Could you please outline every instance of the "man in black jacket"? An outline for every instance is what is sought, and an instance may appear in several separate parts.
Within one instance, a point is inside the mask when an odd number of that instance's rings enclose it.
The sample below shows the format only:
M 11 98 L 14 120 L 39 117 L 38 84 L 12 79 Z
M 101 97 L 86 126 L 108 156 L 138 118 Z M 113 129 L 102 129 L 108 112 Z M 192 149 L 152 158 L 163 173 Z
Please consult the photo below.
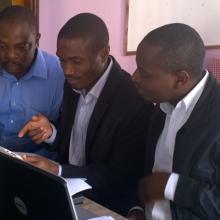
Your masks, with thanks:
M 134 82 L 142 95 L 148 100 L 158 104 L 153 113 L 148 133 L 146 159 L 146 175 L 141 181 L 139 187 L 139 198 L 146 214 L 141 213 L 141 209 L 133 209 L 130 213 L 130 218 L 134 219 L 181 220 L 197 220 L 208 219 L 216 220 L 220 219 L 220 134 L 220 87 L 209 72 L 203 70 L 203 63 L 205 51 L 204 45 L 202 40 L 198 33 L 192 28 L 184 24 L 175 23 L 166 25 L 158 28 L 149 33 L 138 46 L 136 59 L 137 63 L 137 69 L 133 77 Z
M 143 172 L 145 142 L 148 122 L 153 108 L 153 104 L 147 102 L 140 96 L 132 82 L 130 75 L 122 69 L 113 57 L 109 55 L 109 38 L 106 26 L 100 18 L 92 14 L 86 13 L 82 13 L 72 18 L 63 26 L 58 35 L 57 48 L 57 54 L 60 60 L 66 78 L 60 128 L 56 135 L 47 119 L 41 116 L 36 120 L 29 123 L 23 128 L 19 135 L 22 136 L 27 133 L 37 142 L 41 142 L 50 137 L 56 136 L 55 145 L 58 152 L 58 160 L 61 165 L 56 164 L 44 158 L 27 156 L 26 160 L 37 166 L 56 174 L 60 174 L 64 177 L 82 177 L 87 178 L 87 182 L 94 188 L 86 194 L 90 198 L 122 214 L 126 214 L 132 200 L 134 199 L 136 185 Z

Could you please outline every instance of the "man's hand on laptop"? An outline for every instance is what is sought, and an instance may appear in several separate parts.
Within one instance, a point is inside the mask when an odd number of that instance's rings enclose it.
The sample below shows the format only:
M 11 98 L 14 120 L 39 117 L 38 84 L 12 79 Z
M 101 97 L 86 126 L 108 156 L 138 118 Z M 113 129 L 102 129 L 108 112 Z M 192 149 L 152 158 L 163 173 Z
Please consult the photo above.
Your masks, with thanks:
M 41 156 L 25 154 L 25 152 L 22 156 L 23 160 L 31 164 L 32 165 L 42 169 L 53 174 L 58 175 L 59 171 L 59 164 L 53 161 Z
M 49 121 L 45 116 L 41 115 L 35 115 L 37 116 L 33 116 L 31 120 L 19 131 L 18 136 L 19 137 L 21 138 L 25 136 L 26 135 L 30 136 L 33 141 L 38 144 L 42 143 L 43 142 L 49 138 L 52 134 L 53 130 Z

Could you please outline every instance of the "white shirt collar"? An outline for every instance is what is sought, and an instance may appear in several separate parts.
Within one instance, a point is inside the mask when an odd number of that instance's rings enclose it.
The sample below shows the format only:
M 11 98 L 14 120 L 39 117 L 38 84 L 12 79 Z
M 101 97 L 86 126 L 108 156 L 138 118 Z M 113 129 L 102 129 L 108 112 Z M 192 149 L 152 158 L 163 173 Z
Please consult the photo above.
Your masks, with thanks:
M 174 106 L 167 102 L 161 103 L 160 102 L 160 107 L 163 112 L 167 114 L 171 114 L 172 112 L 175 108 L 184 107 L 186 112 L 193 103 L 195 105 L 203 91 L 206 83 L 208 79 L 208 75 L 209 75 L 208 71 L 206 69 L 206 73 L 205 75 L 195 87 L 181 100 L 178 102 L 176 106 Z
M 90 100 L 93 96 L 94 97 L 98 99 L 103 88 L 106 82 L 112 67 L 113 63 L 112 59 L 113 58 L 109 57 L 110 58 L 110 62 L 106 70 L 105 71 L 96 83 L 86 95 L 85 94 L 85 90 L 81 90 L 81 91 L 73 89 L 76 92 L 83 96 L 86 102 Z
M 88 94 L 89 94 L 97 98 L 99 97 L 102 90 L 106 82 L 108 77 L 113 64 L 113 62 L 111 58 L 110 57 L 110 62 L 107 68 L 103 74 L 100 78 L 92 88 L 89 92 Z

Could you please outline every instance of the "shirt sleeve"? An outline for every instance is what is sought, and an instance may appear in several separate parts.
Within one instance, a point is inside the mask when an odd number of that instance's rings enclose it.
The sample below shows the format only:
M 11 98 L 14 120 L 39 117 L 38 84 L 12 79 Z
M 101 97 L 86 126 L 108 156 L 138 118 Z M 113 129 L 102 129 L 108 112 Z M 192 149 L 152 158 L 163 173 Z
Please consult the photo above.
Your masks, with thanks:
M 169 178 L 166 185 L 164 193 L 165 198 L 169 200 L 174 201 L 174 198 L 177 185 L 179 178 L 179 174 L 173 173 L 172 173 Z
M 51 137 L 46 140 L 45 139 L 45 143 L 50 144 L 52 144 L 55 140 L 57 134 L 57 130 L 55 126 L 51 123 L 50 122 L 52 129 L 52 135 L 50 136 Z
M 62 167 L 59 163 L 59 167 L 58 176 L 61 176 L 62 174 Z

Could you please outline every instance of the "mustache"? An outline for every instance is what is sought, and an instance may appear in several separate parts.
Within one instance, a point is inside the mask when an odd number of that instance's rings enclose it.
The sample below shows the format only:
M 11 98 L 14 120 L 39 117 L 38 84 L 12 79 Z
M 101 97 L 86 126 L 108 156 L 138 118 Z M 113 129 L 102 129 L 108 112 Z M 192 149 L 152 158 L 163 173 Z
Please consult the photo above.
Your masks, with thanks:
M 73 76 L 75 77 L 67 75 L 64 74 L 66 80 L 71 80 L 69 81 L 74 80 L 79 80 L 80 78 L 81 77 L 77 77 Z
M 22 64 L 18 62 L 14 61 L 5 61 L 1 63 L 1 65 L 6 66 L 14 65 L 18 66 L 22 66 Z

